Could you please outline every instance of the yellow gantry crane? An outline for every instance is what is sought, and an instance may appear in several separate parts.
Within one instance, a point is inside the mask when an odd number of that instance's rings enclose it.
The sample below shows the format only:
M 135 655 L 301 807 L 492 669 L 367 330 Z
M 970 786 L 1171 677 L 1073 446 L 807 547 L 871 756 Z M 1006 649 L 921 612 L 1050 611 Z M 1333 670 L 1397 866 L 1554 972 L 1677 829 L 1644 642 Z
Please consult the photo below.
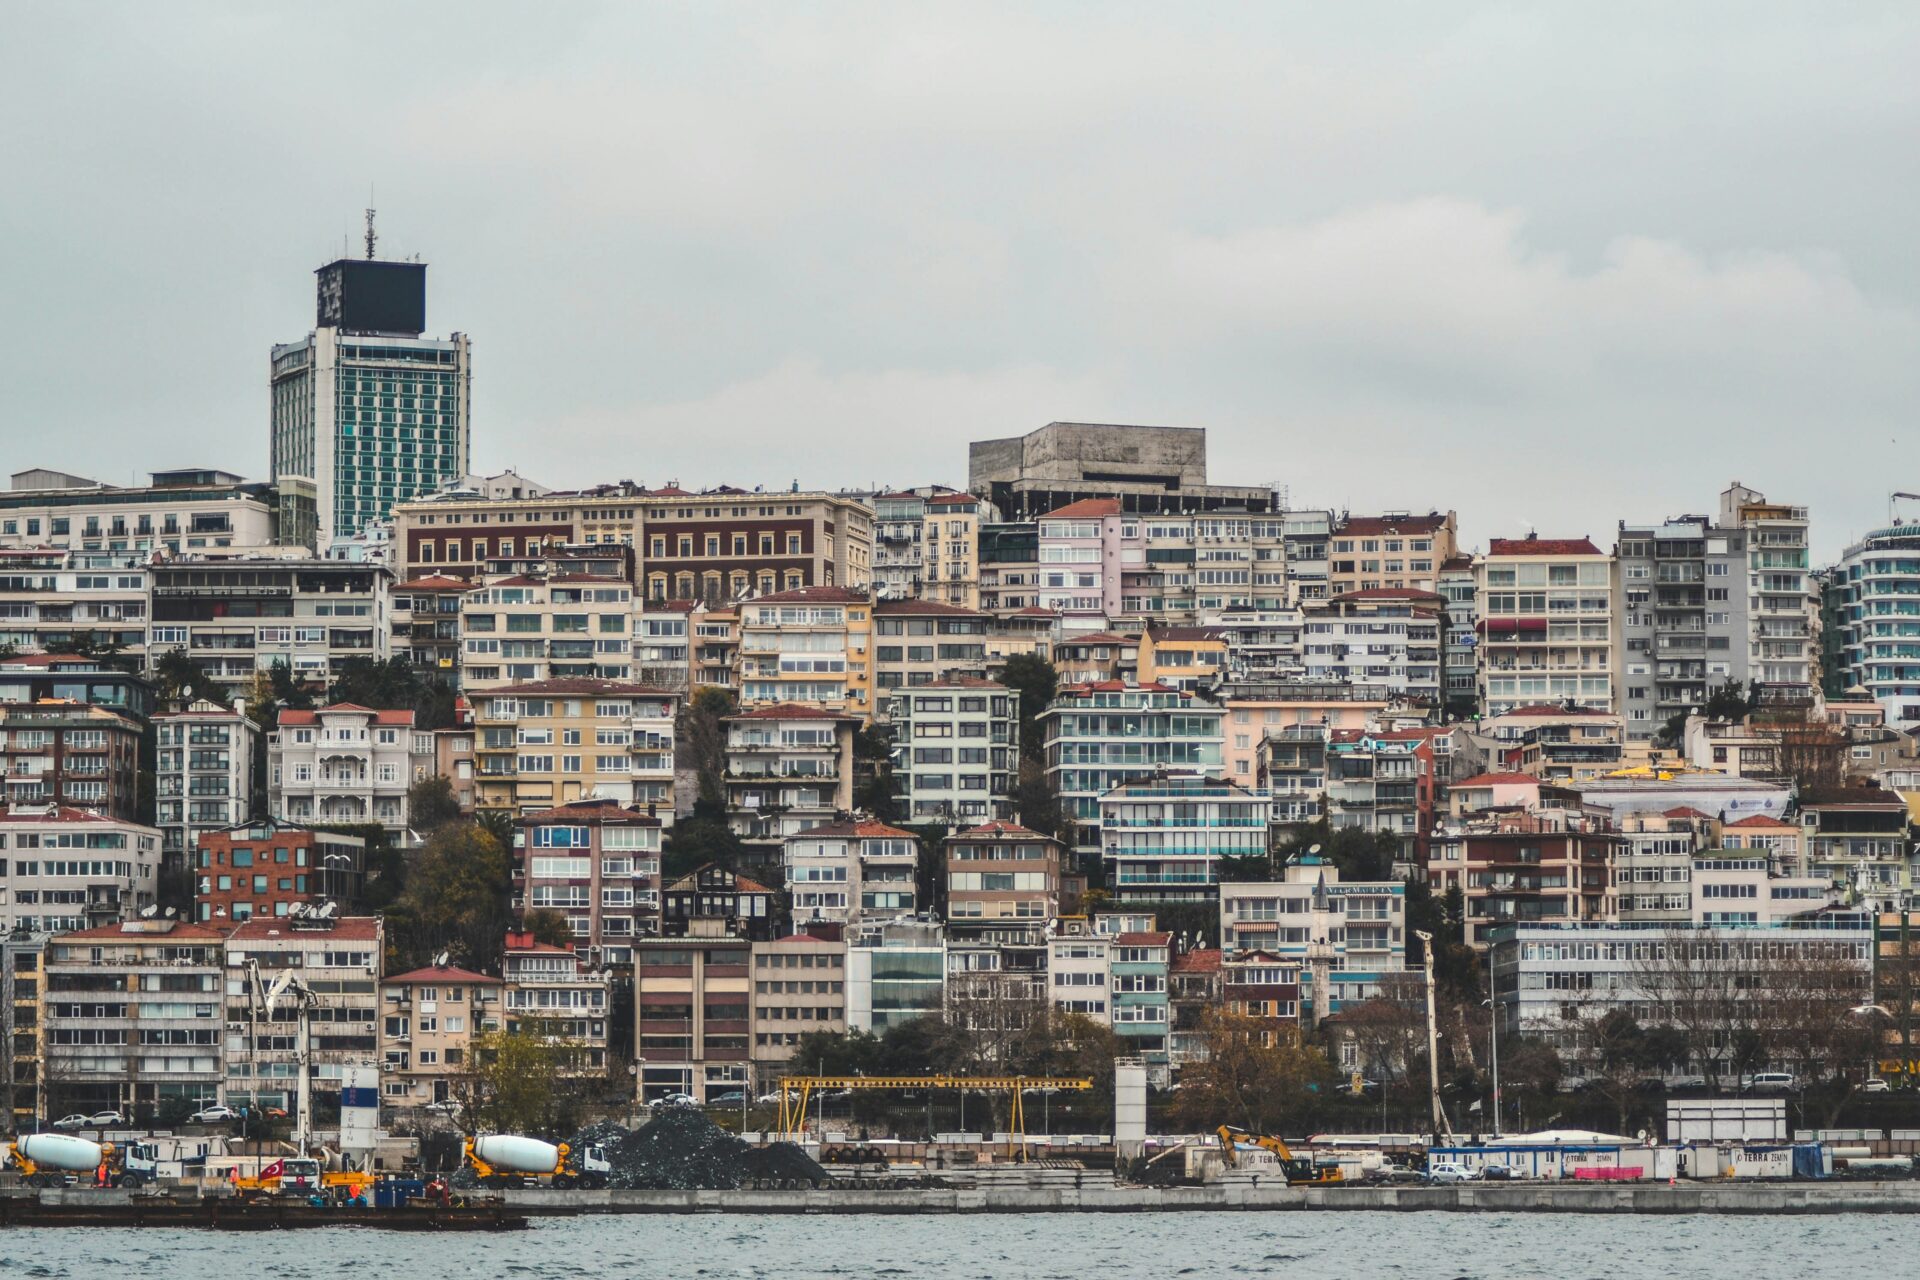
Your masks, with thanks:
M 789 1141 L 803 1129 L 808 1103 L 815 1091 L 943 1088 L 1011 1093 L 1009 1128 L 1023 1161 L 1028 1155 L 1023 1096 L 1030 1091 L 1091 1091 L 1094 1082 L 1088 1078 L 1049 1077 L 928 1075 L 924 1076 L 809 1076 L 783 1077 L 780 1083 L 779 1133 Z

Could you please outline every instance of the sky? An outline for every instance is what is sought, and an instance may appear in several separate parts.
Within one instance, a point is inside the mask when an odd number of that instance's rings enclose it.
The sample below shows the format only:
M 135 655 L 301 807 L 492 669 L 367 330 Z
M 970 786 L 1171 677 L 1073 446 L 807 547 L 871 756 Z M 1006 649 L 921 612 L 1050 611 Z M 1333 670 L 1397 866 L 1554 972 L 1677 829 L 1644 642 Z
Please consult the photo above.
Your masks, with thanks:
M 1920 7 L 1909 4 L 772 4 L 44 4 L 0 0 L 0 461 L 128 483 L 149 469 L 196 464 L 267 475 L 268 349 L 312 327 L 313 268 L 359 246 L 364 207 L 377 206 L 382 254 L 426 259 L 429 331 L 473 337 L 473 465 L 567 486 L 606 480 L 809 487 L 965 485 L 967 443 L 1069 419 L 1207 427 L 1216 481 L 1283 484 L 1296 507 L 1458 510 L 1466 543 L 1537 531 L 1611 543 L 1617 523 L 1712 511 L 1729 480 L 1812 509 L 1816 557 L 1885 522 L 1891 489 L 1920 489 L 1920 255 Z

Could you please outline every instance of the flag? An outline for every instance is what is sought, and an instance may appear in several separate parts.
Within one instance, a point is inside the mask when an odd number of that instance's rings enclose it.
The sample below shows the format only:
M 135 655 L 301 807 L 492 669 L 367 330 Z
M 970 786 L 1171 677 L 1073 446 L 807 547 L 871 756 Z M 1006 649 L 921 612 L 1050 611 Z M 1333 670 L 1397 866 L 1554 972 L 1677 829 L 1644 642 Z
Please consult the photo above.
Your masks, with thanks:
M 277 1160 L 271 1164 L 262 1168 L 258 1176 L 262 1179 L 282 1177 L 284 1173 L 284 1160 Z

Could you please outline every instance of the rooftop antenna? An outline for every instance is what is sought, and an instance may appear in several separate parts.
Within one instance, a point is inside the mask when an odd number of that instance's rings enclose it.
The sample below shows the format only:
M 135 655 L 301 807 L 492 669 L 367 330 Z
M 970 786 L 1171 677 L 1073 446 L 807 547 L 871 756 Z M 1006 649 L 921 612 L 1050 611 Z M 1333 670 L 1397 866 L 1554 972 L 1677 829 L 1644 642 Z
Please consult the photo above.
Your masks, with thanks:
M 377 234 L 375 228 L 375 220 L 376 210 L 370 207 L 365 210 L 365 254 L 368 261 L 374 260 L 377 240 Z

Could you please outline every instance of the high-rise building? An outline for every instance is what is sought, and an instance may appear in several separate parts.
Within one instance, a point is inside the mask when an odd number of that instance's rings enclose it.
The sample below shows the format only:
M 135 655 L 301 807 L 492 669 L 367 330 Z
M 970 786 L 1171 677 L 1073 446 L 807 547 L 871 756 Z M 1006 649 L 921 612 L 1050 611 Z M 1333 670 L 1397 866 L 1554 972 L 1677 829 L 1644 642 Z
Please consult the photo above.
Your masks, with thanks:
M 1479 669 L 1481 710 L 1492 716 L 1538 702 L 1570 703 L 1607 710 L 1615 710 L 1615 651 L 1613 635 L 1613 559 L 1585 538 L 1543 539 L 1531 534 L 1525 539 L 1491 539 L 1488 551 L 1476 561 L 1476 611 L 1480 630 Z
M 470 342 L 458 331 L 445 339 L 425 337 L 425 264 L 372 260 L 370 235 L 368 260 L 341 259 L 319 268 L 315 328 L 301 340 L 273 346 L 271 357 L 271 477 L 278 486 L 295 477 L 312 483 L 316 506 L 315 548 L 360 534 L 371 522 L 388 518 L 395 503 L 432 492 L 467 475 L 470 445 Z

